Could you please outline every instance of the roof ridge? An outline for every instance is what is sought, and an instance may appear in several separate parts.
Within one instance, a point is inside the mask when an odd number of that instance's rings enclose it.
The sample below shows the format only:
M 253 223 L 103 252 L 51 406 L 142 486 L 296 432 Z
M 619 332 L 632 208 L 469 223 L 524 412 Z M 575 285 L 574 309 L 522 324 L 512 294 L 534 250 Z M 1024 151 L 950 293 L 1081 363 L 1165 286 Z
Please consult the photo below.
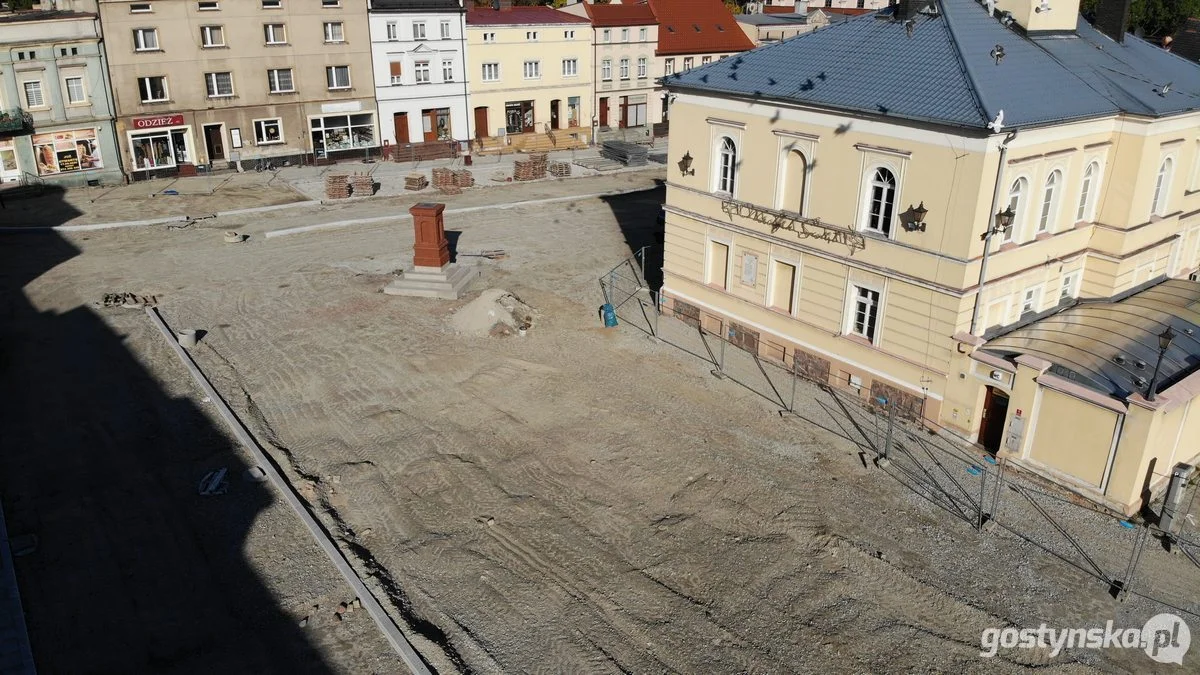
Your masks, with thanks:
M 969 83 L 972 96 L 982 117 L 984 127 L 996 116 L 990 112 L 976 77 L 963 54 L 963 49 L 954 26 L 954 21 L 951 17 L 953 13 L 945 11 L 948 4 L 942 0 L 937 0 L 940 14 L 946 22 L 947 33 L 961 71 Z

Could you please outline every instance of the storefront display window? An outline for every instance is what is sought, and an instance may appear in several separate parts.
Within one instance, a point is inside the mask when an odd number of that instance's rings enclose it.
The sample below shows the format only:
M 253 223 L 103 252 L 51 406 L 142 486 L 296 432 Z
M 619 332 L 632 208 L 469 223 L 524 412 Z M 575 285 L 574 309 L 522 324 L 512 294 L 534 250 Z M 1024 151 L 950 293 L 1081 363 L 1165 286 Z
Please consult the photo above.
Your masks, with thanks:
M 72 130 L 32 135 L 32 142 L 36 159 L 37 173 L 42 176 L 104 168 L 98 143 L 96 128 Z
M 10 140 L 0 140 L 0 182 L 10 182 L 19 180 L 20 176 L 20 171 L 17 164 L 15 144 Z
M 336 115 L 311 118 L 311 127 L 314 149 L 320 157 L 327 152 L 375 146 L 375 133 L 374 116 L 371 112 L 366 114 Z
M 188 162 L 190 155 L 187 147 L 186 128 L 176 130 L 164 130 L 141 134 L 135 134 L 131 136 L 132 153 L 136 170 L 145 170 L 174 167 L 179 163 Z
M 579 127 L 580 111 L 580 97 L 576 96 L 568 97 L 568 127 Z

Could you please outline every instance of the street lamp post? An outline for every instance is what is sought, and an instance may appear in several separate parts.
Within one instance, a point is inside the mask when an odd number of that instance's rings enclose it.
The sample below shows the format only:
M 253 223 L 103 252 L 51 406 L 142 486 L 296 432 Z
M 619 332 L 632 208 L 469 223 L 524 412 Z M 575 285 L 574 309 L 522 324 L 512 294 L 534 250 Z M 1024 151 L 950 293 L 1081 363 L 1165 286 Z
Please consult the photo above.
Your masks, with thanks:
M 986 277 L 986 273 L 990 252 L 990 246 L 991 238 L 996 234 L 1007 232 L 1011 227 L 1015 214 L 1010 204 L 1004 211 L 995 214 L 993 223 L 986 232 L 980 235 L 984 242 L 984 249 L 976 292 L 977 298 L 981 298 Z M 974 335 L 976 331 L 981 302 L 977 299 L 975 303 L 969 332 Z
M 1148 387 L 1146 401 L 1154 401 L 1156 396 L 1156 387 L 1163 359 L 1175 336 L 1169 324 L 1164 331 L 1158 335 L 1159 349 L 1159 353 L 1156 365 Z

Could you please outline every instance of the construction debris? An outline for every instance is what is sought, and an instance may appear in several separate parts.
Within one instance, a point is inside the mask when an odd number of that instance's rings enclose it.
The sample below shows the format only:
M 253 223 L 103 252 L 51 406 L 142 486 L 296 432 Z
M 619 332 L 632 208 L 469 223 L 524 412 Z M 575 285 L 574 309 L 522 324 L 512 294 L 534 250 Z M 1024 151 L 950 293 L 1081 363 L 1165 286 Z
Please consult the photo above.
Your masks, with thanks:
M 645 146 L 621 141 L 605 141 L 602 146 L 601 157 L 619 162 L 627 166 L 646 166 L 648 159 L 648 150 Z
M 492 260 L 498 260 L 508 258 L 506 251 L 499 249 L 495 250 L 486 250 L 476 253 L 458 253 L 459 256 L 464 257 L 480 257 Z
M 102 306 L 107 307 L 121 307 L 135 309 L 142 309 L 146 307 L 152 307 L 157 305 L 157 297 L 153 295 L 149 296 L 140 296 L 133 293 L 111 293 L 103 295 Z
M 558 177 L 569 177 L 571 174 L 571 164 L 568 162 L 562 162 L 556 161 L 549 164 L 549 172 L 551 176 Z
M 547 164 L 544 152 L 537 155 L 531 155 L 531 159 L 527 160 L 518 160 L 514 162 L 514 172 L 513 179 L 517 181 L 526 181 L 542 179 L 546 177 Z

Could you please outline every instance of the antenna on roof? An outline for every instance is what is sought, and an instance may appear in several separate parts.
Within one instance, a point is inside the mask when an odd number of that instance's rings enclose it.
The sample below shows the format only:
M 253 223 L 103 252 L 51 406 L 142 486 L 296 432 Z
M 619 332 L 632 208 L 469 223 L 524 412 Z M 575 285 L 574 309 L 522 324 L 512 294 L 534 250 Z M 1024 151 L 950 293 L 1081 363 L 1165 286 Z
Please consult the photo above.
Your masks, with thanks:
M 997 44 L 989 53 L 990 57 L 994 60 L 996 65 L 999 65 L 1006 55 L 1003 45 Z
M 1035 12 L 1040 13 L 1044 12 L 1048 12 L 1052 10 L 1052 8 L 1048 0 L 1042 0 L 1035 8 Z
M 1173 82 L 1168 82 L 1160 88 L 1158 92 L 1157 92 L 1159 96 L 1164 97 L 1170 92 Z
M 908 38 L 912 38 L 914 33 L 915 27 L 915 20 L 910 18 L 904 22 L 905 31 Z

